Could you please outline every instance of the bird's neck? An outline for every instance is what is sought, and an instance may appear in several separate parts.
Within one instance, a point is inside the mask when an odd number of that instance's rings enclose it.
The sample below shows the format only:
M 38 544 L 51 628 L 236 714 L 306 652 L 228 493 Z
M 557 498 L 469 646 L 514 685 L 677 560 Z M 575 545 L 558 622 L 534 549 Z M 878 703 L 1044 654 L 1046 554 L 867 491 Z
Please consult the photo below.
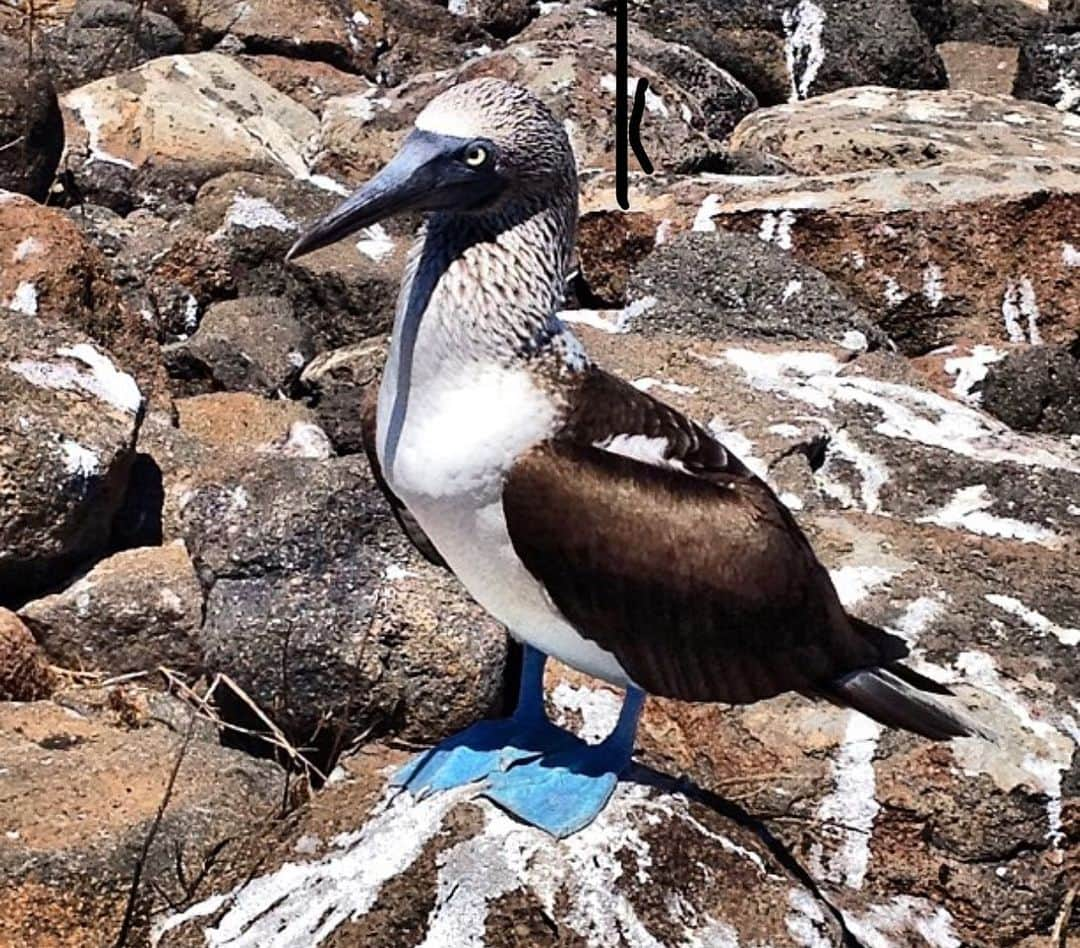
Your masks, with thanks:
M 557 314 L 563 301 L 576 224 L 576 206 L 569 202 L 505 208 L 491 215 L 433 215 L 414 249 L 399 300 L 393 346 L 399 359 L 408 360 L 413 384 L 434 373 L 440 374 L 469 363 L 511 364 L 556 354 L 566 348 L 569 339 Z

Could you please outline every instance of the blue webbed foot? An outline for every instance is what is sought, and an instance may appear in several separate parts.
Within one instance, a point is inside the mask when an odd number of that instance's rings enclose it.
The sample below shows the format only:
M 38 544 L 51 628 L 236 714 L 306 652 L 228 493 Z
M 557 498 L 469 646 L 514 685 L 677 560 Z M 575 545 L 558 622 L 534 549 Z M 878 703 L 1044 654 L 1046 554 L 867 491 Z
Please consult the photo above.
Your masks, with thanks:
M 557 753 L 574 742 L 577 738 L 542 719 L 526 721 L 510 718 L 496 721 L 481 721 L 411 760 L 392 777 L 391 785 L 406 788 L 418 796 L 462 786 L 504 771 L 516 763 L 535 759 L 546 754 Z
M 603 809 L 615 788 L 619 775 L 630 763 L 629 750 L 587 745 L 579 740 L 576 747 L 540 758 L 516 764 L 506 771 L 492 774 L 482 794 L 525 822 L 538 827 L 561 840 L 590 824 Z

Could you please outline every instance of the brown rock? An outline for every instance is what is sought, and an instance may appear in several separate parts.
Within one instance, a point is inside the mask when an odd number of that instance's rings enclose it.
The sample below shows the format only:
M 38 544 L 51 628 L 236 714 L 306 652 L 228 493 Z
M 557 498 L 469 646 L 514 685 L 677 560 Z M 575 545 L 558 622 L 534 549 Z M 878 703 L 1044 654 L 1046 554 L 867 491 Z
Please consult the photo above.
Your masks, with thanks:
M 198 674 L 202 662 L 197 637 L 202 618 L 203 594 L 183 544 L 175 542 L 168 545 L 124 551 L 107 558 L 62 592 L 28 603 L 19 613 L 48 654 L 59 664 L 75 669 L 100 670 L 118 674 L 134 671 L 148 671 L 163 665 L 184 673 Z
M 34 701 L 46 698 L 52 693 L 55 683 L 52 673 L 30 631 L 15 614 L 4 608 L 0 608 L 0 701 Z
M 218 53 L 162 57 L 127 73 L 105 78 L 74 90 L 62 97 L 67 141 L 65 165 L 82 196 L 122 211 L 151 201 L 158 192 L 189 201 L 203 182 L 233 169 L 304 178 L 309 176 L 303 152 L 306 141 L 317 129 L 317 120 L 309 111 L 244 69 L 238 62 Z
M 1014 47 L 993 46 L 975 42 L 947 42 L 939 45 L 938 50 L 945 64 L 949 78 L 949 88 L 953 90 L 965 90 L 986 95 L 1011 95 L 1017 66 L 1018 50 Z
M 368 83 L 363 77 L 338 69 L 328 63 L 271 54 L 256 55 L 242 55 L 238 57 L 244 67 L 279 91 L 298 102 L 317 116 L 321 116 L 325 104 L 328 99 L 349 94 L 367 87 Z
M 148 943 L 149 917 L 171 902 L 187 899 L 205 873 L 229 863 L 242 838 L 258 830 L 279 808 L 283 776 L 276 766 L 218 746 L 213 730 L 199 729 L 184 750 L 188 714 L 171 699 L 151 695 L 154 716 L 136 729 L 113 725 L 105 709 L 84 704 L 81 713 L 46 701 L 24 705 L 0 704 L 0 766 L 5 770 L 0 802 L 0 881 L 5 893 L 5 910 L 0 918 L 0 943 L 24 948 L 96 948 L 113 942 L 120 930 L 137 861 L 163 801 L 172 768 L 183 753 L 172 791 L 143 864 L 129 943 Z M 179 731 L 160 722 L 175 717 Z M 77 702 L 80 695 L 67 694 L 67 703 Z
M 811 177 L 682 179 L 670 184 L 642 179 L 629 195 L 632 208 L 671 222 L 668 230 L 721 228 L 757 234 L 821 270 L 867 312 L 879 314 L 877 322 L 907 354 L 923 354 L 958 339 L 984 343 L 1039 340 L 1069 345 L 1080 325 L 1080 294 L 1075 289 L 1080 271 L 1070 262 L 1080 214 L 1080 164 L 1065 160 L 1023 159 L 986 160 L 921 169 L 893 169 Z M 612 180 L 600 178 L 585 183 L 582 211 L 616 208 Z
M 251 393 L 231 392 L 209 394 L 176 400 L 180 431 L 214 451 L 224 449 L 242 454 L 270 448 L 273 444 L 285 441 L 291 428 L 297 423 L 310 423 L 313 419 L 312 413 L 300 403 L 288 400 L 269 399 Z
M 0 310 L 0 477 L 0 604 L 19 605 L 47 587 L 55 587 L 83 559 L 103 552 L 109 544 L 111 522 L 126 489 L 143 399 L 133 378 L 120 370 L 106 352 L 69 327 L 49 327 L 36 317 Z
M 905 168 L 992 158 L 1072 158 L 1076 153 L 1080 130 L 1055 109 L 1019 102 L 1010 98 L 955 91 L 904 91 L 873 87 L 843 90 L 802 102 L 755 111 L 741 122 L 730 140 L 733 152 L 779 159 L 794 173 L 808 175 L 891 167 Z
M 455 69 L 469 58 L 481 55 L 499 44 L 492 36 L 468 18 L 454 15 L 441 5 L 424 0 L 382 0 L 376 10 L 364 9 L 369 23 L 362 23 L 359 28 L 367 36 L 374 37 L 380 51 L 374 71 L 368 77 L 385 87 L 394 87 L 410 81 L 419 74 L 446 69 Z

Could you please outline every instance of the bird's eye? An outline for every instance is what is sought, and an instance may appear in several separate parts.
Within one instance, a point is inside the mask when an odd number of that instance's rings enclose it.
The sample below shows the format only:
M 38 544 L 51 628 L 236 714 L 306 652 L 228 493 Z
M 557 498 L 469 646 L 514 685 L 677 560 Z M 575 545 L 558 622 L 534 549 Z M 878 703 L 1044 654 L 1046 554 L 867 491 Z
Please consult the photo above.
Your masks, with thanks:
M 471 144 L 466 149 L 464 155 L 465 163 L 469 166 L 475 168 L 481 167 L 487 163 L 489 159 L 489 152 L 485 147 L 479 144 Z

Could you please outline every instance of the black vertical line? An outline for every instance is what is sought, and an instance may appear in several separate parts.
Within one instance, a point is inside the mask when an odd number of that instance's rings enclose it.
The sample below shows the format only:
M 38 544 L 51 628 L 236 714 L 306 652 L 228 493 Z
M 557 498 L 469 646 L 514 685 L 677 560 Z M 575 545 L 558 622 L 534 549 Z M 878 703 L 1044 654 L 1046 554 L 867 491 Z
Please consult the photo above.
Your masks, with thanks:
M 616 127 L 615 147 L 616 193 L 617 204 L 624 210 L 629 210 L 628 189 L 628 124 L 627 109 L 628 87 L 628 0 L 616 0 L 616 103 L 615 107 Z

